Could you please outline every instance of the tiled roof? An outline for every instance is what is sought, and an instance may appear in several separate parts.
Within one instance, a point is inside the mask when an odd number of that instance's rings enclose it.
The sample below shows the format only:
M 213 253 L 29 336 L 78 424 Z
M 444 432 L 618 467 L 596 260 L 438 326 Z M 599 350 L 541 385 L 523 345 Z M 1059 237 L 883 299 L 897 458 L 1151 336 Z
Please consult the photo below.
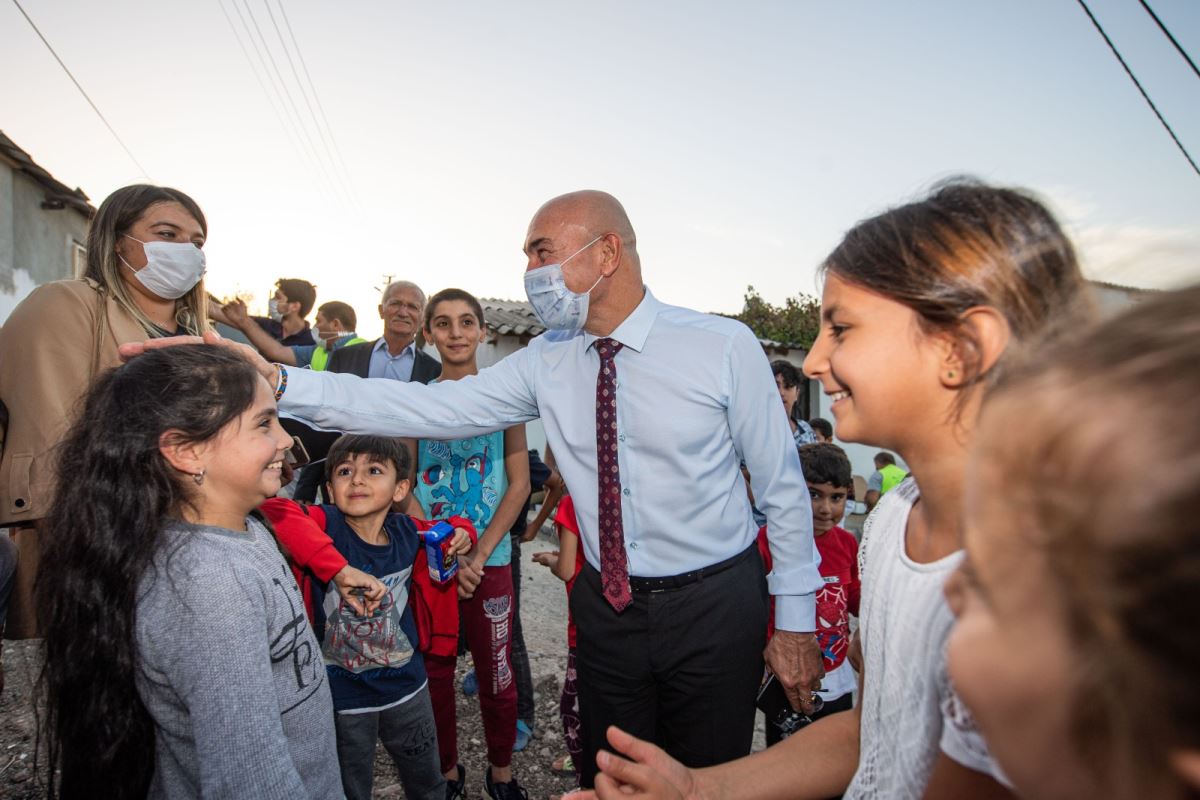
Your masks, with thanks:
M 528 302 L 506 300 L 494 298 L 484 298 L 480 301 L 483 308 L 487 328 L 499 334 L 534 337 L 545 331 L 545 327 L 537 318 Z
M 534 337 L 544 332 L 545 328 L 538 319 L 527 301 L 517 301 L 494 298 L 484 298 L 480 300 L 484 310 L 487 328 L 498 334 Z M 759 338 L 760 344 L 767 350 L 805 349 L 799 345 Z
M 49 209 L 62 208 L 69 205 L 90 219 L 96 212 L 85 193 L 79 187 L 73 190 L 53 177 L 49 172 L 39 165 L 23 150 L 0 130 L 0 156 L 14 163 L 14 168 L 42 186 L 46 192 L 42 207 Z

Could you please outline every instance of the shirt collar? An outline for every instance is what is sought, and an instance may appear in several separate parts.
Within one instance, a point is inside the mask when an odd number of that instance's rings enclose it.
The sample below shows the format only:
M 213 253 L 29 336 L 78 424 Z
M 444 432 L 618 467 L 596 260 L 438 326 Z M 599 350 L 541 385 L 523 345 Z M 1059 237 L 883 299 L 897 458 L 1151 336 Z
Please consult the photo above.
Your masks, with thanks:
M 415 356 L 415 339 L 398 354 L 395 356 L 391 356 L 385 337 L 380 337 L 376 342 L 373 348 L 373 352 L 382 350 L 390 358 L 398 358 L 402 356 L 407 352 L 411 352 Z
M 664 305 L 654 297 L 648 288 L 644 286 L 644 295 L 641 301 L 635 308 L 617 327 L 608 337 L 637 352 L 642 352 L 656 317 Z M 599 337 L 584 331 L 585 349 L 590 348 Z

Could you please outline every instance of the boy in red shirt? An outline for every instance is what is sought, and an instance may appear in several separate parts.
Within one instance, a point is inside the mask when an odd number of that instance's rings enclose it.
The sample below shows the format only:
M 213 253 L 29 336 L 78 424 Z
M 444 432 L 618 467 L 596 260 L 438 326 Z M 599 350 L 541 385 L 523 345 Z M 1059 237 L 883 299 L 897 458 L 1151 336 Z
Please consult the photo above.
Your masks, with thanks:
M 829 714 L 850 709 L 857 678 L 846 656 L 850 642 L 849 615 L 858 615 L 861 586 L 857 558 L 858 543 L 852 534 L 837 525 L 843 516 L 847 497 L 853 486 L 852 467 L 842 448 L 830 443 L 815 443 L 799 446 L 801 466 L 809 489 L 813 515 L 813 531 L 816 545 L 821 557 L 820 570 L 826 585 L 816 594 L 817 638 L 823 652 L 825 673 L 818 695 L 823 699 L 823 708 L 811 715 L 814 720 Z M 759 545 L 768 572 L 771 568 L 764 527 L 759 531 Z M 777 729 L 768 724 L 766 731 L 768 746 L 780 740 Z

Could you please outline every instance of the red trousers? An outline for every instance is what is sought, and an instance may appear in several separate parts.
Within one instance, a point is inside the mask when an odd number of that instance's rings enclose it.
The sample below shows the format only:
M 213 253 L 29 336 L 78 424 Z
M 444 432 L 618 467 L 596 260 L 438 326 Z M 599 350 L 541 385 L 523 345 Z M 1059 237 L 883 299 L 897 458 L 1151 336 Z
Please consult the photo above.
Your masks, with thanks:
M 479 697 L 489 764 L 505 768 L 511 763 L 517 716 L 517 693 L 511 662 L 511 633 L 513 594 L 511 568 L 505 565 L 484 567 L 484 576 L 472 599 L 460 602 L 460 618 L 472 655 L 479 686 Z M 455 658 L 424 655 L 437 731 L 439 757 L 443 773 L 452 771 L 458 761 L 455 697 Z

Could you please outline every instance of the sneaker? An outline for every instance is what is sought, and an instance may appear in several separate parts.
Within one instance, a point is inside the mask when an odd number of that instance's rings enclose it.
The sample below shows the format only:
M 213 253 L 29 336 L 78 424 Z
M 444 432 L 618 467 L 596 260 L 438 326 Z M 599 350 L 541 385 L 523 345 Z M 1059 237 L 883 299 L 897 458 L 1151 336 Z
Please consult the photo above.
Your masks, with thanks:
M 512 748 L 513 752 L 520 752 L 528 745 L 533 735 L 533 730 L 525 721 L 518 719 L 516 726 L 516 734 L 513 746 Z
M 485 788 L 487 795 L 492 800 L 528 800 L 528 791 L 520 786 L 515 777 L 508 783 L 493 782 L 490 768 L 485 768 Z
M 477 694 L 479 690 L 479 686 L 476 671 L 472 670 L 463 677 L 462 688 L 463 694 L 469 697 Z
M 460 764 L 456 764 L 456 768 L 458 777 L 456 780 L 447 779 L 446 788 L 446 800 L 465 800 L 465 768 Z

